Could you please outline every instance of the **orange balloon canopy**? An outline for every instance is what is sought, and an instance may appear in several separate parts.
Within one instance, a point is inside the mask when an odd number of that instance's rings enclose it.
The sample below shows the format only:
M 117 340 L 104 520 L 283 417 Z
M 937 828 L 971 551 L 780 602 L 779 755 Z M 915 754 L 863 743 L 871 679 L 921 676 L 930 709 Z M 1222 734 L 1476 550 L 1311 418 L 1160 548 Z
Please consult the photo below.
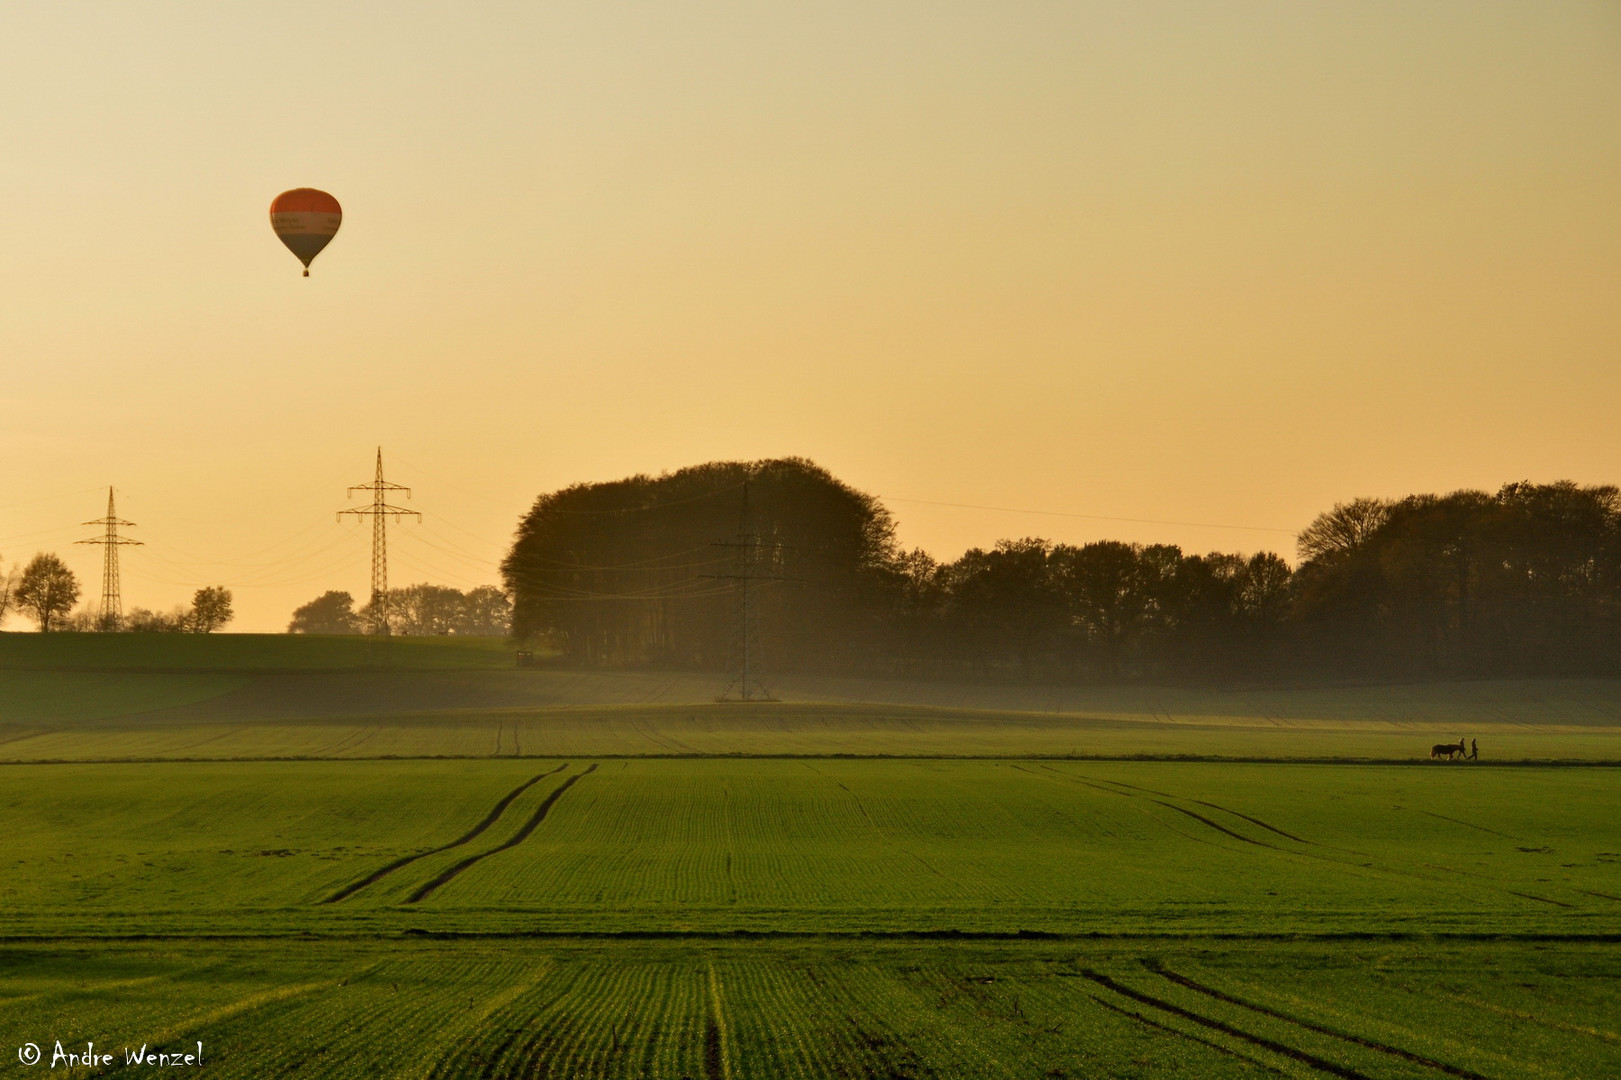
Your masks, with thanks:
M 274 199 L 270 208 L 270 220 L 276 235 L 305 266 L 304 276 L 309 276 L 308 265 L 331 240 L 341 226 L 342 212 L 339 203 L 328 193 L 313 188 L 299 188 L 283 192 Z

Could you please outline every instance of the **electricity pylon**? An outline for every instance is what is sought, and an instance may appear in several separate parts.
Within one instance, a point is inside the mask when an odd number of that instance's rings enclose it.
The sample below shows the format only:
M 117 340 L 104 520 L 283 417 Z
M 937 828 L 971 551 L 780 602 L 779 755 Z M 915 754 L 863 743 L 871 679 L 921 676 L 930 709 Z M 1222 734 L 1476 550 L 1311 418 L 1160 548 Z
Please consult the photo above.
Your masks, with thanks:
M 122 546 L 139 546 L 143 542 L 118 535 L 119 526 L 133 527 L 135 523 L 117 518 L 115 512 L 113 487 L 109 486 L 107 512 L 105 518 L 85 522 L 81 524 L 105 526 L 103 535 L 75 542 L 79 544 L 100 545 L 104 547 L 104 565 L 102 595 L 98 624 L 99 629 L 110 632 L 119 630 L 122 621 L 120 576 L 118 550 Z
M 734 626 L 728 659 L 727 684 L 718 701 L 775 701 L 764 683 L 764 665 L 760 654 L 755 584 L 786 580 L 778 575 L 760 573 L 758 569 L 758 552 L 764 545 L 756 532 L 749 503 L 748 487 L 745 481 L 739 529 L 734 542 L 719 542 L 715 546 L 735 549 L 733 573 L 704 576 L 734 582 Z
M 404 491 L 407 498 L 411 498 L 411 489 L 384 481 L 381 447 L 377 449 L 375 478 L 373 483 L 353 486 L 347 490 L 351 499 L 356 491 L 371 491 L 374 496 L 372 503 L 337 512 L 339 521 L 343 515 L 370 516 L 373 520 L 371 619 L 371 633 L 376 636 L 387 636 L 389 632 L 387 613 L 388 594 L 386 521 L 390 517 L 416 516 L 420 521 L 421 513 L 386 503 L 385 491 Z

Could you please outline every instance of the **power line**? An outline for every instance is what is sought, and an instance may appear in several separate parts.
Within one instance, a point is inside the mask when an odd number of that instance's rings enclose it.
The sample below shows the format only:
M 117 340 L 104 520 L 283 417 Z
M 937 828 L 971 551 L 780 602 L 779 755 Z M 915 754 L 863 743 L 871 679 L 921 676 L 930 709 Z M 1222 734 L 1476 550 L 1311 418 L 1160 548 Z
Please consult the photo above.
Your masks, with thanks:
M 396 453 L 395 460 L 397 465 L 403 465 L 409 472 L 432 481 L 440 485 L 473 497 L 490 504 L 509 505 L 508 499 L 492 495 L 486 492 L 467 487 L 460 483 L 426 469 L 415 463 L 407 460 Z
M 36 541 L 42 538 L 49 540 L 65 539 L 78 531 L 76 527 L 55 527 L 0 537 L 0 543 L 11 543 L 25 541 Z
M 82 489 L 69 492 L 59 492 L 54 494 L 23 500 L 0 504 L 0 510 L 10 509 L 23 506 L 35 505 L 41 503 L 58 501 L 100 491 L 100 486 L 92 488 Z
M 312 520 L 301 528 L 264 547 L 222 558 L 199 555 L 183 547 L 170 543 L 165 543 L 166 548 L 186 557 L 191 562 L 222 566 L 259 565 L 259 557 L 296 543 L 300 544 L 291 553 L 272 560 L 272 564 L 295 560 L 300 557 L 300 552 L 325 542 L 328 538 L 324 536 L 314 540 L 304 540 L 307 535 L 324 526 L 325 519 L 324 515 L 320 518 Z
M 397 563 L 413 573 L 424 575 L 430 579 L 435 577 L 448 581 L 453 584 L 475 587 L 488 582 L 480 581 L 456 570 L 448 570 L 441 566 L 433 566 L 415 559 L 406 550 L 396 550 L 395 555 Z
M 261 570 L 258 574 L 242 578 L 234 578 L 231 582 L 232 588 L 274 588 L 305 584 L 328 577 L 343 567 L 351 564 L 352 554 L 347 550 L 336 558 L 313 569 L 308 569 L 310 561 L 339 548 L 348 548 L 348 538 L 342 538 L 326 548 L 298 561 L 307 568 L 302 571 L 292 571 L 293 576 L 277 572 L 286 564 L 274 564 Z M 132 571 L 142 579 L 168 584 L 199 587 L 208 584 L 208 580 L 191 577 L 192 567 L 146 553 L 145 558 L 153 559 L 160 571 L 181 575 L 184 579 L 180 580 L 139 569 Z

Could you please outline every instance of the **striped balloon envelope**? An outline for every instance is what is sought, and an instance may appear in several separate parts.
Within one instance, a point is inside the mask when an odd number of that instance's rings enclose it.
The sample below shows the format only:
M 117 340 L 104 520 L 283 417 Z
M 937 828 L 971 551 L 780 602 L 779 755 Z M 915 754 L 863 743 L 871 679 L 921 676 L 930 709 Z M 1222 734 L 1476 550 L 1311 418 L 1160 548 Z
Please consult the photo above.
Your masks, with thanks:
M 309 265 L 331 240 L 340 227 L 342 215 L 340 204 L 328 193 L 310 188 L 297 188 L 282 193 L 273 200 L 270 209 L 270 218 L 273 229 L 279 238 L 305 266 L 304 276 L 309 276 Z

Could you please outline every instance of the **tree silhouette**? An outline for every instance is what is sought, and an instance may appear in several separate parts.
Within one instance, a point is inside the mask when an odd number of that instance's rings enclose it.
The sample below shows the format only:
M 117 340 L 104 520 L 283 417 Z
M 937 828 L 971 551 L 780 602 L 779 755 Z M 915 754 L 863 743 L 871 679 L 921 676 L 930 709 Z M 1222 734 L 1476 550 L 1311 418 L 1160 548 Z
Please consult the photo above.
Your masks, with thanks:
M 358 632 L 359 627 L 353 607 L 354 600 L 350 593 L 342 591 L 330 591 L 295 610 L 288 628 L 288 633 L 321 634 L 353 634 Z
M 198 589 L 193 598 L 192 608 L 187 617 L 188 628 L 195 633 L 210 633 L 229 623 L 234 616 L 231 591 L 221 586 Z
M 25 568 L 14 589 L 13 600 L 18 607 L 31 615 L 43 633 L 50 633 L 54 619 L 70 612 L 78 599 L 80 591 L 76 577 L 60 558 L 54 554 L 42 553 L 36 555 Z

